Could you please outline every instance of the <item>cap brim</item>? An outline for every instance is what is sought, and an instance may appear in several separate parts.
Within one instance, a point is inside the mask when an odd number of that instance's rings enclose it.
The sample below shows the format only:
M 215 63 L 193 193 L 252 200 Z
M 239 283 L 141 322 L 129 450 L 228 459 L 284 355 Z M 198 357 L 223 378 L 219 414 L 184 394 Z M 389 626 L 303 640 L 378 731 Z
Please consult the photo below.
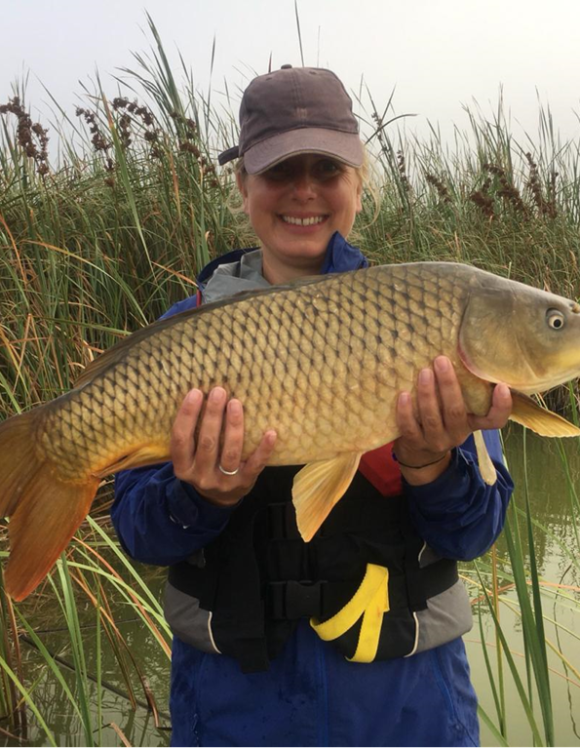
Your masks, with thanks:
M 301 128 L 282 133 L 259 143 L 248 149 L 244 154 L 244 167 L 248 174 L 259 174 L 288 157 L 304 153 L 318 153 L 327 155 L 337 159 L 352 167 L 358 168 L 363 164 L 364 154 L 362 143 L 358 134 L 341 132 L 322 128 Z

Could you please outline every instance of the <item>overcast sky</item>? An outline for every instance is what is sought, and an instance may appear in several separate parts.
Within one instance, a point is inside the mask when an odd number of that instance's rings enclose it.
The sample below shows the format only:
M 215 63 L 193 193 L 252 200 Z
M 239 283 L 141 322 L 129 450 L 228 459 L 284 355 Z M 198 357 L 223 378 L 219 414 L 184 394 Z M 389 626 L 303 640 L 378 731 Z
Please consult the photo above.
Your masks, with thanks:
M 500 86 L 517 136 L 520 125 L 532 137 L 538 130 L 538 98 L 550 107 L 563 139 L 577 139 L 579 131 L 580 91 L 580 0 L 341 0 L 298 0 L 305 64 L 332 68 L 344 81 L 349 91 L 358 91 L 363 78 L 379 107 L 385 107 L 393 88 L 396 113 L 417 112 L 413 125 L 417 132 L 427 132 L 427 121 L 439 123 L 444 133 L 450 133 L 453 125 L 466 130 L 468 120 L 461 106 L 477 102 L 486 115 L 491 115 L 497 104 Z M 98 68 L 106 92 L 112 97 L 117 92 L 112 78 L 122 66 L 136 67 L 132 52 L 146 53 L 153 43 L 144 11 L 150 12 L 178 73 L 178 50 L 191 70 L 198 88 L 208 91 L 212 42 L 217 39 L 213 81 L 214 101 L 223 100 L 224 78 L 233 92 L 257 73 L 266 72 L 271 54 L 274 69 L 285 63 L 301 65 L 294 0 L 55 0 L 0 0 L 0 103 L 6 103 L 13 83 L 29 72 L 28 100 L 34 119 L 48 112 L 48 97 L 39 84 L 38 79 L 71 115 L 83 92 L 79 81 L 88 84 Z

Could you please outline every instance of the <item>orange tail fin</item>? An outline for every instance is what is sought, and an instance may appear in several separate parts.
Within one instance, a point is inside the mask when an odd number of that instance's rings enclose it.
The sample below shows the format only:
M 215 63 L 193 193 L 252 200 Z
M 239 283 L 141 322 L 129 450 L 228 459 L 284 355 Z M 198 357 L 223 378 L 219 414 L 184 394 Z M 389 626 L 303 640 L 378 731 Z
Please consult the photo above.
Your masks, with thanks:
M 59 476 L 53 463 L 39 459 L 36 448 L 36 421 L 40 408 L 25 414 L 12 417 L 0 425 L 0 517 L 10 516 L 9 535 L 11 551 L 5 577 L 7 591 L 15 600 L 22 600 L 42 581 L 87 514 L 99 484 L 99 478 L 76 482 L 65 482 Z

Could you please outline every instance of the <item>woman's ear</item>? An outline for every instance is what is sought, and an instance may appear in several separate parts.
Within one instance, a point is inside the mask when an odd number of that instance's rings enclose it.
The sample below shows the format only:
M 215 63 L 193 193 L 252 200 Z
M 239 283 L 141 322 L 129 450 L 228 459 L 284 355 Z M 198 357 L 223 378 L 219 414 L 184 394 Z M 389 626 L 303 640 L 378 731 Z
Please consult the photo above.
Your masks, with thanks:
M 247 198 L 248 196 L 246 184 L 246 180 L 240 172 L 236 172 L 236 181 L 237 187 L 242 197 L 242 204 L 244 212 L 248 215 Z

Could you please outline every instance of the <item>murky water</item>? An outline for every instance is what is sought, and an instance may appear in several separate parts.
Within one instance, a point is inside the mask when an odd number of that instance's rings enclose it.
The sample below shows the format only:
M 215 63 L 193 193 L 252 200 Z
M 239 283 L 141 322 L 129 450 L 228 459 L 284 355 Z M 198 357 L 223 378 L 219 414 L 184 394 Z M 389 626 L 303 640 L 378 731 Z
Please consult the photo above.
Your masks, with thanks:
M 572 516 L 567 479 L 556 442 L 527 436 L 527 446 L 529 496 L 534 518 L 546 527 L 549 534 L 535 528 L 534 537 L 540 574 L 547 582 L 568 585 L 569 599 L 556 604 L 553 597 L 544 597 L 544 613 L 560 625 L 546 624 L 546 636 L 565 656 L 572 667 L 567 669 L 558 656 L 549 649 L 557 745 L 575 746 L 580 744 L 580 658 L 580 583 L 578 571 L 560 544 L 580 558 L 580 548 Z M 169 681 L 169 662 L 142 624 L 127 610 L 127 618 L 119 627 L 142 663 L 160 712 L 159 727 L 155 726 L 151 713 L 143 705 L 133 709 L 127 698 L 106 688 L 102 690 L 102 715 L 95 723 L 103 725 L 101 735 L 95 734 L 95 743 L 103 745 L 123 745 L 112 723 L 117 726 L 134 746 L 168 746 L 170 735 L 167 701 Z M 86 741 L 81 727 L 59 689 L 45 684 L 53 681 L 42 675 L 41 682 L 35 692 L 36 702 L 60 746 L 85 745 Z M 466 638 L 473 679 L 481 704 L 492 719 L 497 722 L 491 689 L 483 655 L 477 614 L 474 628 Z M 531 732 L 504 659 L 508 736 L 509 745 L 531 745 Z M 507 434 L 506 447 L 509 465 L 517 485 L 516 502 L 524 508 L 524 481 L 522 432 L 518 429 Z M 520 619 L 507 605 L 502 605 L 501 619 L 522 678 L 526 684 Z M 497 668 L 496 644 L 493 626 L 489 615 L 482 613 L 485 644 L 493 667 Z M 580 455 L 577 441 L 566 445 L 565 449 L 573 480 L 580 492 Z M 104 657 L 102 677 L 124 693 L 127 687 L 115 680 L 115 665 Z M 56 631 L 42 640 L 55 652 L 59 652 L 66 640 L 67 633 Z M 35 728 L 32 717 L 28 737 L 31 745 L 46 745 L 46 738 Z M 498 745 L 491 733 L 482 725 L 482 745 Z M 32 648 L 27 648 L 28 668 L 42 662 Z M 540 708 L 535 693 L 532 705 L 542 734 Z M 89 625 L 85 630 L 88 653 L 94 630 Z M 500 560 L 507 557 L 505 542 L 500 540 L 498 550 Z M 138 699 L 145 701 L 143 692 L 134 678 L 135 693 Z M 13 741 L 0 736 L 0 745 L 19 745 Z M 506 594 L 508 603 L 516 603 L 515 591 Z M 88 661 L 88 671 L 96 672 L 96 663 Z M 96 686 L 90 698 L 96 703 Z M 123 620 L 123 611 L 117 611 L 118 620 Z M 70 674 L 69 682 L 73 687 L 74 679 Z
M 546 528 L 547 533 L 536 527 L 533 534 L 539 573 L 544 582 L 543 610 L 547 619 L 545 632 L 548 642 L 564 654 L 572 667 L 567 668 L 560 657 L 548 646 L 556 742 L 558 746 L 580 746 L 580 576 L 577 563 L 580 558 L 580 526 L 575 526 L 566 470 L 559 450 L 563 447 L 572 483 L 580 494 L 580 446 L 576 440 L 558 442 L 528 434 L 526 439 L 529 498 L 532 517 Z M 477 618 L 475 628 L 465 637 L 475 686 L 482 706 L 497 724 L 494 702 L 483 655 Z M 531 732 L 507 665 L 504 658 L 508 744 L 518 746 L 532 744 Z M 513 429 L 506 439 L 506 454 L 516 487 L 514 499 L 518 507 L 525 509 L 525 484 L 524 453 L 521 429 Z M 527 685 L 520 618 L 506 605 L 500 607 L 501 622 L 505 632 L 523 683 Z M 496 670 L 497 653 L 494 628 L 489 616 L 484 616 L 485 640 L 492 664 Z M 542 737 L 543 733 L 540 705 L 534 692 L 532 707 Z M 482 745 L 498 745 L 490 733 L 482 724 Z M 568 586 L 563 591 L 568 597 L 557 600 L 551 592 L 556 584 Z M 500 559 L 508 556 L 505 540 L 501 538 L 497 546 Z M 507 593 L 508 602 L 517 602 L 515 591 Z M 525 536 L 523 521 L 520 526 Z

